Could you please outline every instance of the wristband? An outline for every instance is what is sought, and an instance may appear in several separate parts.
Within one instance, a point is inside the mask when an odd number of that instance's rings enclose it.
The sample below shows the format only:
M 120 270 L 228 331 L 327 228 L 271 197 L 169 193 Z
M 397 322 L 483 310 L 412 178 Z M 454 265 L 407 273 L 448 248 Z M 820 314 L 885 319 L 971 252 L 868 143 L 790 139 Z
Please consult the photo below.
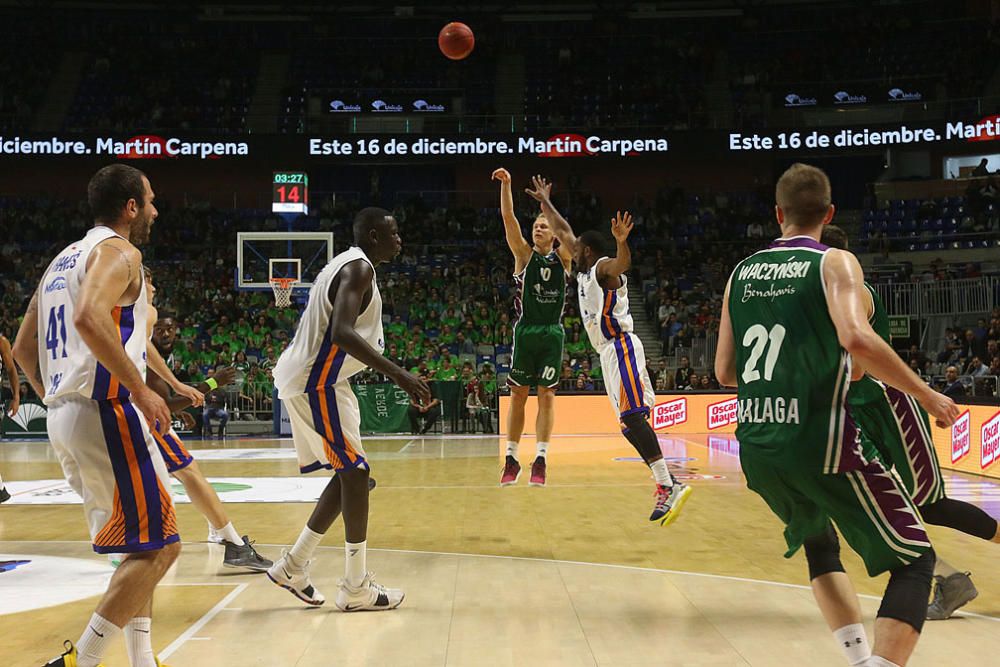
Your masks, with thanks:
M 210 390 L 215 390 L 218 386 L 218 385 L 217 381 L 213 378 L 209 378 L 205 381 Z

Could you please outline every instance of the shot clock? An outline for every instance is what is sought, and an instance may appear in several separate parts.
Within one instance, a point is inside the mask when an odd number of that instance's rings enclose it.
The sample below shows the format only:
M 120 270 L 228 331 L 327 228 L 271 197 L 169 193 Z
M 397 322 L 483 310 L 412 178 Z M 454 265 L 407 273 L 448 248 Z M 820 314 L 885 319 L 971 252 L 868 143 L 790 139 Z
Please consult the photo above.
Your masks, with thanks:
M 308 214 L 308 176 L 305 172 L 277 171 L 273 173 L 272 192 L 272 213 L 291 213 Z

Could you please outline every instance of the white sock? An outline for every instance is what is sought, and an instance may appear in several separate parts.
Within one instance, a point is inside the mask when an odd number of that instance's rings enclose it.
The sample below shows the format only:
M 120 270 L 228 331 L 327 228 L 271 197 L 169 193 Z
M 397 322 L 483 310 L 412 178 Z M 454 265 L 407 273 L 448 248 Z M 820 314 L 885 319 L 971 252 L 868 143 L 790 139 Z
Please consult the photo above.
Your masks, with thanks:
M 506 451 L 506 455 L 514 457 L 515 459 L 517 458 L 518 442 L 508 441 Z
M 871 656 L 871 651 L 864 626 L 860 623 L 844 626 L 834 631 L 833 636 L 847 659 L 849 664 L 853 666 L 864 665 Z
M 884 658 L 879 656 L 871 656 L 868 661 L 863 665 L 866 667 L 901 667 L 895 663 Z
M 0 488 L 3 488 L 3 480 L 1 475 L 0 478 Z
M 156 667 L 156 661 L 151 642 L 151 617 L 135 617 L 123 628 L 127 652 L 131 667 Z
M 295 544 L 288 553 L 288 556 L 294 566 L 304 568 L 306 564 L 311 558 L 316 548 L 323 538 L 323 534 L 315 532 L 305 526 Z
M 366 540 L 358 543 L 345 542 L 345 578 L 348 584 L 354 587 L 359 586 L 363 581 L 367 572 L 366 557 Z
M 215 531 L 225 540 L 237 545 L 243 545 L 244 543 L 243 539 L 235 529 L 230 521 L 223 527 Z
M 78 653 L 77 662 L 78 667 L 98 667 L 107 647 L 117 638 L 121 631 L 119 627 L 95 613 L 90 620 L 87 627 L 76 644 Z
M 672 486 L 673 482 L 673 479 L 668 469 L 665 461 L 661 458 L 653 463 L 649 466 L 656 482 L 660 486 Z
M 540 456 L 543 460 L 547 458 L 547 450 L 550 443 L 539 441 L 536 445 L 536 458 Z

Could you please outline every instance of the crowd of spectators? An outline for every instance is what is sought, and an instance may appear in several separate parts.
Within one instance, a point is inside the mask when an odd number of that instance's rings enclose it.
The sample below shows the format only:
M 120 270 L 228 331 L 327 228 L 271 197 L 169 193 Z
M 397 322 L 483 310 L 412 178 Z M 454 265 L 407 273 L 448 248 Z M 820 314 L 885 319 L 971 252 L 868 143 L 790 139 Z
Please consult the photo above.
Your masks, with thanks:
M 60 126 L 69 131 L 206 131 L 215 134 L 245 133 L 262 127 L 288 133 L 324 131 L 340 114 L 327 113 L 333 100 L 360 106 L 365 115 L 379 99 L 413 113 L 416 99 L 445 106 L 450 128 L 501 131 L 512 129 L 651 127 L 680 129 L 764 124 L 789 87 L 805 83 L 828 87 L 862 81 L 883 93 L 893 86 L 917 85 L 927 97 L 967 98 L 980 96 L 1000 49 L 1000 35 L 995 20 L 974 8 L 955 18 L 953 8 L 930 2 L 906 2 L 899 5 L 833 8 L 746 6 L 732 16 L 666 18 L 605 11 L 599 16 L 561 17 L 556 31 L 552 21 L 505 21 L 488 9 L 467 18 L 478 35 L 473 56 L 456 64 L 439 55 L 435 38 L 441 23 L 436 17 L 375 12 L 369 15 L 318 14 L 303 22 L 242 20 L 238 12 L 221 17 L 184 6 L 171 9 L 65 10 L 45 18 L 33 10 L 5 10 L 0 17 L 11 29 L 0 72 L 0 129 L 26 129 L 35 119 L 57 70 L 73 88 Z M 496 82 L 500 79 L 524 80 L 502 94 L 524 96 L 498 103 Z M 720 104 L 716 88 L 729 82 L 729 102 Z M 269 74 L 258 92 L 258 73 L 266 62 Z M 434 126 L 436 114 L 424 114 L 421 122 Z M 269 103 L 275 88 L 280 92 L 276 105 Z M 268 104 L 252 104 L 259 93 Z M 251 120 L 251 107 L 262 116 Z
M 410 198 L 393 207 L 404 233 L 404 251 L 395 261 L 379 269 L 385 319 L 385 354 L 403 367 L 431 381 L 462 381 L 470 413 L 480 403 L 489 407 L 505 381 L 511 361 L 513 299 L 510 255 L 500 235 L 497 210 L 467 206 L 433 206 L 421 198 Z M 271 293 L 238 291 L 233 288 L 236 230 L 277 230 L 277 219 L 261 212 L 173 206 L 162 201 L 160 218 L 145 256 L 158 288 L 157 303 L 161 313 L 175 317 L 179 333 L 171 360 L 175 374 L 185 382 L 199 382 L 220 367 L 234 366 L 238 375 L 228 403 L 234 419 L 262 418 L 271 411 L 272 367 L 293 334 L 301 302 L 288 309 L 275 308 Z M 632 279 L 644 298 L 632 304 L 659 333 L 659 347 L 646 345 L 650 377 L 659 391 L 717 389 L 711 366 L 723 291 L 729 271 L 736 262 L 768 242 L 772 213 L 764 195 L 692 193 L 669 185 L 646 201 L 638 197 L 628 205 L 634 212 Z M 0 199 L 0 222 L 19 233 L 0 242 L 0 331 L 13 338 L 29 298 L 48 261 L 64 244 L 82 236 L 91 223 L 83 204 L 42 198 L 17 199 Z M 938 357 L 910 359 L 915 369 L 934 380 L 952 364 L 970 392 L 987 391 L 988 378 L 998 375 L 998 313 L 991 323 L 950 332 L 945 350 Z M 602 391 L 601 365 L 583 329 L 570 284 L 564 317 L 565 359 L 560 370 L 560 390 Z M 347 199 L 319 201 L 313 216 L 301 222 L 306 228 L 332 230 L 336 239 L 350 238 L 348 223 L 358 205 Z M 599 197 L 570 195 L 561 204 L 570 220 L 604 219 Z M 533 211 L 520 201 L 520 219 L 533 219 Z M 373 373 L 362 373 L 357 382 L 385 381 Z
M 1000 309 L 994 309 L 989 319 L 979 318 L 973 327 L 950 327 L 946 329 L 944 343 L 936 357 L 930 358 L 914 346 L 909 352 L 908 357 L 911 368 L 934 384 L 937 389 L 952 396 L 996 396 L 1000 379 Z

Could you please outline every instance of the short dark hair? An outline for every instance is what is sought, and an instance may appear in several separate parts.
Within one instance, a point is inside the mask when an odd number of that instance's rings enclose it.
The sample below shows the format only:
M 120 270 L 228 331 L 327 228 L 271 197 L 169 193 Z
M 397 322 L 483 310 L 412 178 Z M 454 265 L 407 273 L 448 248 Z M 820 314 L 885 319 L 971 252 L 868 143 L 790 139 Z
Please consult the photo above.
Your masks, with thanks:
M 836 225 L 828 224 L 823 228 L 820 242 L 824 245 L 834 248 L 844 250 L 849 250 L 849 238 L 847 234 L 843 229 Z
M 134 199 L 140 209 L 145 206 L 145 189 L 143 183 L 144 173 L 140 170 L 125 164 L 112 164 L 98 170 L 90 179 L 87 190 L 88 202 L 91 212 L 95 220 L 105 222 L 117 219 L 130 199 Z
M 353 234 L 355 243 L 358 244 L 364 239 L 371 230 L 376 228 L 379 224 L 383 224 L 387 218 L 392 216 L 391 212 L 385 209 L 377 207 L 366 207 L 358 212 L 354 218 L 353 227 Z
M 584 246 L 589 248 L 598 256 L 602 256 L 606 254 L 607 244 L 604 235 L 595 230 L 589 230 L 582 233 L 578 238 L 578 242 Z
M 794 225 L 810 225 L 819 223 L 829 210 L 831 203 L 831 186 L 827 175 L 819 168 L 796 162 L 784 172 L 776 184 L 775 196 L 777 205 L 781 208 L 788 222 Z

